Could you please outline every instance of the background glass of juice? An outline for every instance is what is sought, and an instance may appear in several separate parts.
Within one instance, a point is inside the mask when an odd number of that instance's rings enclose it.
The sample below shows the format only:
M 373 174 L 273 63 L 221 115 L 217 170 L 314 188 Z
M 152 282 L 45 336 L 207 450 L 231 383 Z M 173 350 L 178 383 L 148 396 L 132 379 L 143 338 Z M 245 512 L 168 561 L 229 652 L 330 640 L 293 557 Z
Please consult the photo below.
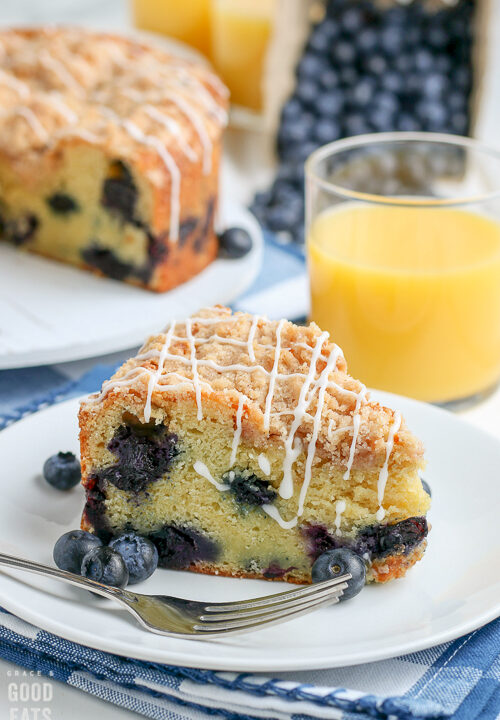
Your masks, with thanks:
M 496 386 L 500 377 L 500 153 L 470 139 L 427 133 L 389 133 L 345 139 L 321 148 L 311 155 L 306 164 L 306 216 L 307 246 L 311 293 L 311 319 L 330 332 L 331 339 L 343 348 L 350 372 L 369 386 L 436 403 L 459 405 L 479 399 Z

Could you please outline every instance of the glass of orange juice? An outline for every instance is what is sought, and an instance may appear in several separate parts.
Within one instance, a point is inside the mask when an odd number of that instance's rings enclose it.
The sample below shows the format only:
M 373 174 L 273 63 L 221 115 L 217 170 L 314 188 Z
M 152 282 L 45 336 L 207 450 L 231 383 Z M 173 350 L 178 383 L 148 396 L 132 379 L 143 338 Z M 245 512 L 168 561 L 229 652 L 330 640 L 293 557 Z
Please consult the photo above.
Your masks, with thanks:
M 313 153 L 306 163 L 306 214 L 307 248 L 311 298 L 311 319 L 330 332 L 331 339 L 343 348 L 351 372 L 369 386 L 436 403 L 458 406 L 482 398 L 496 386 L 500 377 L 500 154 L 471 139 L 428 133 L 388 133 L 350 138 L 329 144 Z

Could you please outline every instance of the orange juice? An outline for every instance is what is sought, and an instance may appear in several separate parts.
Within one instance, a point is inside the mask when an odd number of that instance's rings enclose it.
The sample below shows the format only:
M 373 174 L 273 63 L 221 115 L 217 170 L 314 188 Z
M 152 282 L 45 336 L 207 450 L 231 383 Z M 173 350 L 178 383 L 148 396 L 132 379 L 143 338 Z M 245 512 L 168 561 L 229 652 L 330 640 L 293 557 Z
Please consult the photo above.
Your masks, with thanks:
M 134 0 L 133 5 L 134 24 L 142 29 L 165 34 L 178 39 L 196 48 L 201 52 L 208 55 L 210 46 L 210 0 L 190 0 L 186 2 L 179 2 L 179 0 Z
M 319 214 L 311 225 L 308 243 L 308 255 L 311 286 L 311 319 L 330 332 L 332 340 L 344 349 L 350 372 L 370 386 L 433 402 L 442 402 L 471 396 L 494 385 L 500 377 L 500 225 L 492 219 L 469 211 L 445 207 L 391 206 L 345 203 L 342 207 Z
M 232 102 L 254 110 L 261 110 L 263 102 L 262 82 L 265 60 L 274 20 L 275 0 L 213 0 L 212 13 L 212 33 L 211 56 L 212 62 L 231 92 Z

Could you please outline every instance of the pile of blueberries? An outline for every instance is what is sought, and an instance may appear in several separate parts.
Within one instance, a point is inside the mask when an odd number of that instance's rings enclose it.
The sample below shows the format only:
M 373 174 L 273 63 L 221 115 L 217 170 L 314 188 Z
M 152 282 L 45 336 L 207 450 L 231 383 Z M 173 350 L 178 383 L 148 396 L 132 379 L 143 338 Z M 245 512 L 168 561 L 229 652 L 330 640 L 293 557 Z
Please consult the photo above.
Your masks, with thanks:
M 285 240 L 291 239 L 297 243 L 303 242 L 304 205 L 303 201 L 304 161 L 317 147 L 341 138 L 372 132 L 401 131 L 430 131 L 466 135 L 469 130 L 469 103 L 472 86 L 472 43 L 474 0 L 458 0 L 456 5 L 431 10 L 423 0 L 411 0 L 409 4 L 398 4 L 382 10 L 374 0 L 328 0 L 324 19 L 314 27 L 296 69 L 296 89 L 282 109 L 277 145 L 280 166 L 274 183 L 270 190 L 256 195 L 252 209 L 262 224 Z
M 54 547 L 53 554 L 54 562 L 60 569 L 83 576 L 98 582 L 115 587 L 124 587 L 128 584 L 135 584 L 143 581 L 152 575 L 158 565 L 158 552 L 156 547 L 150 540 L 130 531 L 114 538 L 107 546 L 95 535 L 79 529 L 67 532 L 58 539 Z M 66 491 L 77 485 L 81 479 L 81 470 L 79 461 L 72 452 L 59 452 L 44 463 L 43 474 L 47 482 L 57 489 Z

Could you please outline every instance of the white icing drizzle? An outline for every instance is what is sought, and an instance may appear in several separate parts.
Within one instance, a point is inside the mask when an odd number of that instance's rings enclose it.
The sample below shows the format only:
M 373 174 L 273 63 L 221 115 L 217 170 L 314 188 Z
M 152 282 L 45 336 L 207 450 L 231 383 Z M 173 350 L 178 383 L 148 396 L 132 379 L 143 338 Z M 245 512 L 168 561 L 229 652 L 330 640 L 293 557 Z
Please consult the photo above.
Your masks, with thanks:
M 281 516 L 277 508 L 273 505 L 269 504 L 261 505 L 262 510 L 268 514 L 272 518 L 284 529 L 289 530 L 296 526 L 298 522 L 298 516 L 296 516 L 289 521 L 285 521 Z
M 253 345 L 256 332 L 258 324 L 260 317 L 259 315 L 255 315 L 252 320 L 251 326 L 249 332 L 247 343 L 246 342 L 247 348 L 247 352 L 252 363 L 256 361 L 254 348 Z
M 360 413 L 361 404 L 365 398 L 366 389 L 363 385 L 363 388 L 357 397 L 356 403 L 352 418 L 353 420 L 353 433 L 349 456 L 345 473 L 344 474 L 344 481 L 349 479 L 355 454 L 357 439 L 358 438 L 361 420 Z
M 45 143 L 49 140 L 49 136 L 47 131 L 31 108 L 23 106 L 19 106 L 14 109 L 9 114 L 13 116 L 19 116 L 23 118 L 41 141 Z
M 163 371 L 165 361 L 170 345 L 173 333 L 174 333 L 176 324 L 175 320 L 172 320 L 166 334 L 166 338 L 159 356 L 157 369 L 155 373 L 151 374 L 148 383 L 148 388 L 146 401 L 144 409 L 144 417 L 146 422 L 149 422 L 151 415 L 151 401 L 153 392 Z
M 41 63 L 46 67 L 54 72 L 59 78 L 66 88 L 74 92 L 76 96 L 81 97 L 84 92 L 83 88 L 76 80 L 63 63 L 52 56 L 48 50 L 44 49 L 40 52 L 39 58 Z
M 166 91 L 162 93 L 162 97 L 169 100 L 175 104 L 188 119 L 190 121 L 198 136 L 203 149 L 203 170 L 204 174 L 210 174 L 212 167 L 212 152 L 213 148 L 210 136 L 205 126 L 198 113 L 188 101 L 183 97 L 177 94 Z
M 259 467 L 263 473 L 267 476 L 269 476 L 271 472 L 271 467 L 270 462 L 266 455 L 262 453 L 260 453 L 257 458 Z
M 198 158 L 197 154 L 187 141 L 184 140 L 181 128 L 177 121 L 161 112 L 154 106 L 147 104 L 142 107 L 145 114 L 168 130 L 175 138 L 181 150 L 191 162 L 196 162 Z
M 341 533 L 340 528 L 342 515 L 346 508 L 346 502 L 343 500 L 338 500 L 335 507 L 336 509 L 336 516 L 335 521 L 336 531 L 336 535 L 340 537 Z
M 273 367 L 269 377 L 269 386 L 265 404 L 264 421 L 264 429 L 268 431 L 270 422 L 270 416 L 276 380 L 278 373 L 281 350 L 281 335 L 282 329 L 286 321 L 282 318 L 278 324 L 276 332 L 276 342 Z
M 393 422 L 390 428 L 386 445 L 386 454 L 384 464 L 379 474 L 378 483 L 378 498 L 379 508 L 376 514 L 377 521 L 381 522 L 385 516 L 385 511 L 382 506 L 388 477 L 388 467 L 394 444 L 394 439 L 396 434 L 400 428 L 402 419 L 400 413 L 396 411 Z
M 198 460 L 193 464 L 193 468 L 197 474 L 201 476 L 207 480 L 211 483 L 220 491 L 226 491 L 230 489 L 230 485 L 220 483 L 215 480 L 204 462 Z
M 293 478 L 292 473 L 293 465 L 298 456 L 293 452 L 295 436 L 297 430 L 303 422 L 305 412 L 308 406 L 306 399 L 307 393 L 315 377 L 317 361 L 322 351 L 323 346 L 329 336 L 328 332 L 323 332 L 317 339 L 312 355 L 308 373 L 301 387 L 298 401 L 293 413 L 294 418 L 289 433 L 285 442 L 285 456 L 283 466 L 283 477 L 279 489 L 279 494 L 282 498 L 287 499 L 291 498 L 293 494 Z
M 333 350 L 329 356 L 325 367 L 321 373 L 319 379 L 319 393 L 317 403 L 317 409 L 314 417 L 312 434 L 309 442 L 305 468 L 304 477 L 299 497 L 298 514 L 299 518 L 303 513 L 305 500 L 312 474 L 312 467 L 315 455 L 325 395 L 329 380 L 330 373 L 335 369 L 338 359 L 341 354 L 341 349 L 335 344 Z
M 327 430 L 327 435 L 329 440 L 331 441 L 335 435 L 339 435 L 354 429 L 352 425 L 348 425 L 333 429 L 334 419 L 332 418 L 329 422 Z
M 75 124 L 79 119 L 77 114 L 65 103 L 62 100 L 56 93 L 48 93 L 44 96 L 44 100 L 55 108 L 55 110 L 71 124 Z
M 25 99 L 29 97 L 30 93 L 30 89 L 28 85 L 12 75 L 10 75 L 6 72 L 0 68 L 0 83 L 8 87 L 16 92 L 20 98 Z
M 244 395 L 240 394 L 236 414 L 236 426 L 234 434 L 231 453 L 229 466 L 232 467 L 235 463 L 242 430 L 242 425 L 241 425 L 243 409 L 245 399 L 246 399 Z
M 197 406 L 197 419 L 202 421 L 203 415 L 201 401 L 201 388 L 198 371 L 198 361 L 196 355 L 196 347 L 193 340 L 191 325 L 191 319 L 188 318 L 185 325 L 186 329 L 186 334 L 190 344 L 192 373 Z

